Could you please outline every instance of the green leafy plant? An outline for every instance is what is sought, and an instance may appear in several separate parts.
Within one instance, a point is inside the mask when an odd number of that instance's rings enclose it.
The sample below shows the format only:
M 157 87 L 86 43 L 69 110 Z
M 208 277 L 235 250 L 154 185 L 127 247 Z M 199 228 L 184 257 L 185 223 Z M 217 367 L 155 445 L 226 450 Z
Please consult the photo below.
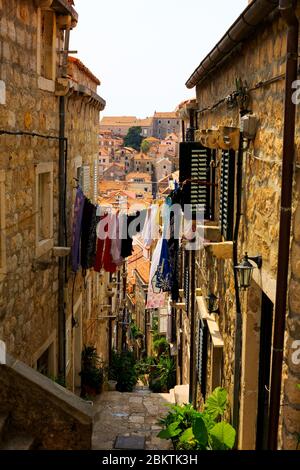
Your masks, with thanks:
M 80 374 L 81 378 L 81 397 L 85 397 L 87 395 L 93 395 L 101 393 L 102 386 L 103 382 L 103 369 L 102 364 L 96 350 L 93 346 L 84 346 L 81 357 L 81 363 L 82 365 Z
M 176 367 L 173 359 L 167 356 L 161 356 L 158 361 L 156 365 L 151 368 L 149 375 L 149 386 L 152 391 L 156 393 L 162 392 L 166 392 L 175 386 L 176 382 Z
M 134 340 L 136 340 L 140 338 L 143 338 L 143 333 L 139 328 L 133 321 L 130 326 L 131 333 Z
M 108 376 L 109 380 L 116 380 L 117 382 L 116 389 L 121 392 L 131 392 L 137 381 L 138 376 L 135 367 L 135 362 L 134 357 L 132 352 L 128 351 L 123 352 L 119 353 L 112 351 L 112 358 L 110 366 L 109 365 Z
M 191 404 L 171 406 L 171 410 L 165 418 L 158 422 L 164 427 L 157 436 L 163 439 L 171 439 L 176 450 L 228 450 L 233 448 L 235 443 L 236 433 L 235 429 L 227 422 L 223 420 L 219 421 L 223 416 L 227 406 L 227 393 L 225 389 L 218 387 L 213 392 L 207 399 L 202 411 L 196 411 Z
M 161 336 L 156 339 L 154 339 L 153 344 L 153 348 L 158 357 L 159 357 L 164 354 L 168 354 L 169 352 L 169 344 L 165 337 L 163 336 Z

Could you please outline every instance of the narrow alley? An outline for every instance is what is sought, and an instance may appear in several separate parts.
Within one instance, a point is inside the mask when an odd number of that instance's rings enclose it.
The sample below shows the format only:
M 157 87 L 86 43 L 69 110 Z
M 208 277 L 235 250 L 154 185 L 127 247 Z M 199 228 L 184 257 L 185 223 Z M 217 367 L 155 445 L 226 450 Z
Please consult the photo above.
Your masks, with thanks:
M 120 454 L 124 450 L 191 452 L 211 457 L 213 451 L 227 451 L 229 461 L 245 451 L 300 451 L 300 70 L 299 66 L 300 0 L 176 0 L 0 0 L 0 467 L 4 450 L 48 451 L 86 451 L 84 455 Z

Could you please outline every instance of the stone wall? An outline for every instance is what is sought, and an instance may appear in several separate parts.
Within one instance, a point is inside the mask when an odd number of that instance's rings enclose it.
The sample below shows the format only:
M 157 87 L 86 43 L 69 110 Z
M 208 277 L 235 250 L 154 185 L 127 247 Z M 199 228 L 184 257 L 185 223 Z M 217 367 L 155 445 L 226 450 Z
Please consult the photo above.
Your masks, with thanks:
M 57 260 L 52 258 L 49 253 L 38 260 L 35 255 L 36 249 L 36 195 L 35 188 L 36 182 L 35 169 L 37 164 L 44 162 L 53 162 L 54 189 L 53 202 L 53 241 L 56 245 L 58 234 L 57 229 L 58 207 L 57 191 L 58 159 L 58 141 L 41 139 L 34 137 L 1 135 L 0 140 L 0 169 L 3 173 L 5 197 L 0 209 L 5 219 L 5 238 L 2 242 L 6 249 L 5 267 L 1 272 L 0 295 L 0 336 L 7 344 L 8 352 L 32 365 L 35 353 L 57 329 L 57 311 L 58 269 Z M 53 94 L 39 88 L 37 69 L 37 12 L 33 0 L 4 0 L 0 2 L 1 25 L 0 29 L 1 49 L 0 79 L 6 84 L 6 102 L 0 105 L 0 128 L 13 131 L 17 130 L 32 131 L 47 135 L 58 135 L 58 98 Z M 49 265 L 40 265 L 39 261 L 49 261 Z
M 6 365 L 0 365 L 0 408 L 2 412 L 9 413 L 11 426 L 21 432 L 25 432 L 32 436 L 40 449 L 55 450 L 86 450 L 91 449 L 92 429 L 92 407 L 84 401 L 70 393 L 62 387 L 23 364 L 8 357 Z
M 0 135 L 0 144 L 1 258 L 0 273 L 0 338 L 6 342 L 9 353 L 36 368 L 38 359 L 47 348 L 51 347 L 51 377 L 58 374 L 58 258 L 53 256 L 52 246 L 58 246 L 58 197 L 59 189 L 58 172 L 59 150 L 58 140 L 48 140 L 30 136 L 18 136 Z M 55 95 L 55 83 L 38 75 L 38 11 L 33 0 L 2 0 L 0 4 L 1 22 L 0 32 L 1 46 L 0 80 L 6 85 L 6 102 L 0 105 L 0 129 L 11 131 L 21 130 L 51 136 L 59 136 L 59 97 Z M 89 165 L 90 172 L 88 196 L 95 202 L 94 187 L 94 163 L 98 166 L 99 107 L 86 96 L 77 94 L 73 86 L 66 98 L 66 136 L 68 140 L 66 213 L 67 219 L 68 245 L 71 246 L 71 234 L 77 170 L 81 165 Z M 67 345 L 70 362 L 66 384 L 72 389 L 74 380 L 73 363 L 80 364 L 80 350 L 75 359 L 73 347 L 75 331 L 71 324 L 72 307 L 82 298 L 81 344 L 93 344 L 105 362 L 108 357 L 107 322 L 96 320 L 101 304 L 108 304 L 105 294 L 108 276 L 104 275 L 101 280 L 99 275 L 93 272 L 89 273 L 89 282 L 78 272 L 73 292 L 74 276 L 68 266 L 65 294 L 66 308 Z M 36 172 L 37 165 L 50 162 L 53 166 L 53 239 L 48 250 L 41 256 L 36 254 L 37 219 Z M 83 85 L 96 91 L 96 84 L 81 66 L 73 77 Z M 56 46 L 62 47 L 62 34 L 57 28 Z M 59 72 L 59 54 L 57 54 L 57 77 Z M 77 67 L 73 63 L 70 73 Z
M 251 255 L 261 254 L 263 258 L 262 272 L 254 271 L 254 279 L 257 285 L 256 290 L 265 292 L 274 304 L 275 298 L 279 227 L 283 125 L 284 79 L 279 79 L 271 83 L 261 86 L 250 92 L 250 102 L 248 108 L 257 116 L 259 124 L 255 140 L 244 154 L 243 173 L 242 215 L 238 246 L 239 260 L 246 251 Z M 237 49 L 235 53 L 203 82 L 197 86 L 197 101 L 199 110 L 210 107 L 234 91 L 236 78 L 240 78 L 247 83 L 250 90 L 257 84 L 278 76 L 285 71 L 286 39 L 286 26 L 276 12 L 261 25 L 253 35 Z M 296 168 L 294 190 L 294 209 L 296 209 L 293 225 L 294 229 L 291 256 L 291 275 L 289 291 L 289 307 L 287 335 L 287 346 L 285 352 L 285 392 L 283 412 L 283 448 L 291 449 L 296 447 L 296 439 L 299 432 L 299 392 L 294 386 L 299 379 L 299 365 L 292 364 L 292 342 L 300 339 L 299 326 L 299 257 L 300 253 L 299 244 L 299 170 Z M 200 257 L 200 264 L 206 275 L 206 279 L 198 279 L 198 285 L 205 292 L 212 292 L 219 296 L 220 314 L 217 319 L 224 342 L 224 348 L 221 385 L 229 390 L 231 405 L 233 398 L 234 347 L 235 323 L 236 319 L 233 268 L 233 260 L 219 260 L 204 252 Z M 241 295 L 243 318 L 243 340 L 242 387 L 239 442 L 241 448 L 251 449 L 255 448 L 255 421 L 247 428 L 249 417 L 256 409 L 255 403 L 257 391 L 256 378 L 251 377 L 251 387 L 248 382 L 247 370 L 252 367 L 257 368 L 257 360 L 252 361 L 251 357 L 257 358 L 259 343 L 257 336 L 260 327 L 259 304 L 251 287 L 247 294 Z M 230 109 L 225 102 L 210 111 L 201 112 L 198 116 L 199 129 L 227 126 L 239 127 L 239 113 L 237 107 Z M 220 181 L 220 163 L 221 152 L 217 150 L 217 181 Z M 219 205 L 218 188 L 216 200 L 216 221 L 219 214 Z M 297 153 L 299 149 L 299 133 L 296 129 L 297 139 Z M 247 400 L 251 392 L 253 400 Z M 299 115 L 296 128 L 299 129 Z

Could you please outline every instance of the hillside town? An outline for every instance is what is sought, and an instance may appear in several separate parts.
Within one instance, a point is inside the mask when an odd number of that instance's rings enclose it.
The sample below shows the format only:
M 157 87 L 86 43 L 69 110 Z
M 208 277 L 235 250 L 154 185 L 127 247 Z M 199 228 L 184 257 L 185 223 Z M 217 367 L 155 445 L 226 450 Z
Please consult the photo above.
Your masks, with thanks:
M 252 0 L 206 57 L 198 57 L 197 49 L 191 49 L 197 69 L 186 71 L 186 86 L 192 98 L 178 100 L 169 111 L 154 103 L 152 116 L 109 116 L 101 79 L 86 65 L 79 51 L 70 51 L 70 38 L 80 21 L 74 0 L 0 0 L 0 419 L 0 463 L 2 450 L 90 450 L 165 451 L 300 450 L 300 123 L 295 92 L 299 71 L 299 38 L 300 0 Z

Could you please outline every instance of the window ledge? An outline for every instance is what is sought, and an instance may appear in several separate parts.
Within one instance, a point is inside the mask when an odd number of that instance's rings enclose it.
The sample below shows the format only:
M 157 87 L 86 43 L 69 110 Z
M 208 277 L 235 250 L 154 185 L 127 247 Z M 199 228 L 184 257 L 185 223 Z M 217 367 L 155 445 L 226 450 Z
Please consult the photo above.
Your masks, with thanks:
M 38 88 L 42 90 L 54 93 L 55 91 L 55 82 L 56 81 L 47 79 L 41 76 L 39 76 L 38 79 Z
M 43 240 L 39 242 L 37 242 L 36 249 L 36 256 L 37 258 L 52 250 L 54 243 L 53 239 L 46 239 L 48 240 Z

